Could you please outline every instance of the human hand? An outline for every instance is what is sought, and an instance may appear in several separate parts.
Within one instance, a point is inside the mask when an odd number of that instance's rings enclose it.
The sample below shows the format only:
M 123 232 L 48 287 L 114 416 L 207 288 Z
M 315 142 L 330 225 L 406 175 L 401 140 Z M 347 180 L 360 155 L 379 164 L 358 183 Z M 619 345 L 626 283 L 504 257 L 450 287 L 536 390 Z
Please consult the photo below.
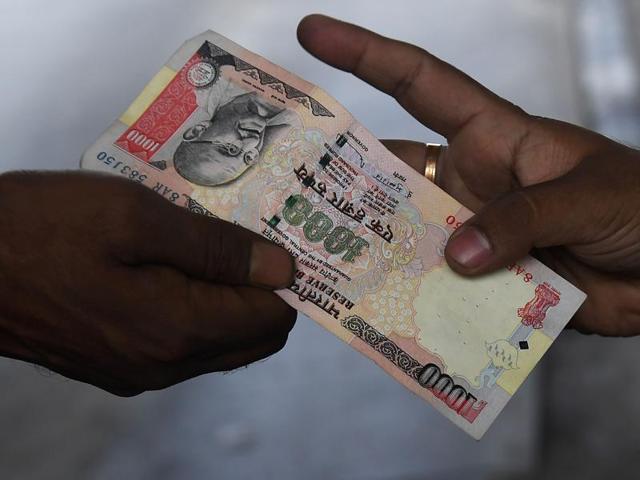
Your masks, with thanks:
M 116 394 L 126 396 L 164 387 L 204 373 L 233 369 L 273 354 L 283 346 L 297 314 L 270 289 L 287 287 L 293 277 L 293 261 L 286 251 L 246 230 L 223 221 L 196 215 L 176 206 L 139 184 L 107 175 L 80 173 L 12 173 L 0 175 L 0 330 L 0 354 L 42 365 L 66 376 L 92 384 Z
M 392 96 L 421 123 L 446 137 L 449 145 L 438 168 L 437 184 L 477 214 L 451 235 L 445 253 L 449 265 L 462 275 L 478 275 L 511 265 L 534 248 L 538 257 L 589 295 L 571 323 L 579 331 L 609 335 L 640 335 L 640 180 L 640 153 L 592 132 L 567 123 L 533 116 L 494 94 L 458 70 L 415 46 L 382 37 L 359 27 L 319 15 L 312 15 L 302 20 L 298 28 L 299 42 L 312 54 L 324 62 L 351 73 Z M 420 172 L 425 170 L 425 147 L 423 143 L 394 140 L 385 142 L 389 149 Z

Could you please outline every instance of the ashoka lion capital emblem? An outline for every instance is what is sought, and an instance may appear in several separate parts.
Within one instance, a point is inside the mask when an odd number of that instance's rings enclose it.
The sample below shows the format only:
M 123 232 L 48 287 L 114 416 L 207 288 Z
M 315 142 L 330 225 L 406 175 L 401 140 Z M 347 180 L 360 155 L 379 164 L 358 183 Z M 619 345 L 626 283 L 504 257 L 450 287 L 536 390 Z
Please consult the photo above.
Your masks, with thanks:
M 557 305 L 560 300 L 560 293 L 548 283 L 544 282 L 536 287 L 535 292 L 535 297 L 526 304 L 523 308 L 519 308 L 517 312 L 518 316 L 522 319 L 522 324 L 526 326 L 531 326 L 535 329 L 539 329 L 543 327 L 543 322 L 546 316 L 546 313 L 549 308 Z

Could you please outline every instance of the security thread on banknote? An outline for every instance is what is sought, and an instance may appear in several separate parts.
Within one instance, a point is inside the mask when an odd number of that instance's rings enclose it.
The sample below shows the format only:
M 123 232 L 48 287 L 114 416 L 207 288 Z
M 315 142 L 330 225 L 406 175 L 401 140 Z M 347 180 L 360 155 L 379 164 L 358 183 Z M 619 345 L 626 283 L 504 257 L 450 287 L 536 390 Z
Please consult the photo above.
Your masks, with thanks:
M 494 274 L 471 280 L 455 274 L 444 261 L 444 248 L 450 235 L 472 213 L 387 151 L 348 111 L 320 89 L 213 32 L 207 32 L 183 44 L 122 115 L 84 154 L 81 167 L 114 173 L 145 185 L 170 201 L 194 212 L 235 222 L 285 247 L 297 259 L 296 283 L 279 293 L 285 300 L 369 358 L 475 438 L 481 437 L 586 297 L 583 293 L 530 257 Z

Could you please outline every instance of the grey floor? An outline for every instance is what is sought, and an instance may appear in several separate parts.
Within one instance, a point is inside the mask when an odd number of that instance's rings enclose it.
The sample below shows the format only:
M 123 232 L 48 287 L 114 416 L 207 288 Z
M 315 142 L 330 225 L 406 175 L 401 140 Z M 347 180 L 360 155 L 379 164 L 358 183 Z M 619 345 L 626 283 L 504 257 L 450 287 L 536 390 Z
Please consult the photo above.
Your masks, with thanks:
M 603 339 L 566 332 L 481 442 L 474 442 L 368 362 L 305 317 L 300 317 L 286 348 L 271 359 L 227 375 L 209 375 L 163 391 L 123 400 L 23 363 L 0 360 L 0 478 L 5 479 L 250 479 L 353 479 L 566 478 L 636 478 L 640 463 L 640 339 Z M 0 4 L 1 115 L 0 120 L 0 171 L 21 168 L 75 168 L 81 152 L 124 108 L 182 41 L 210 27 L 327 89 L 380 137 L 439 141 L 391 101 L 364 84 L 318 63 L 302 51 L 295 40 L 295 24 L 304 14 L 319 10 L 421 45 L 453 63 L 530 112 L 605 129 L 582 81 L 584 65 L 580 64 L 576 1 L 410 1 L 386 2 L 206 1 L 110 0 L 89 2 L 26 0 Z

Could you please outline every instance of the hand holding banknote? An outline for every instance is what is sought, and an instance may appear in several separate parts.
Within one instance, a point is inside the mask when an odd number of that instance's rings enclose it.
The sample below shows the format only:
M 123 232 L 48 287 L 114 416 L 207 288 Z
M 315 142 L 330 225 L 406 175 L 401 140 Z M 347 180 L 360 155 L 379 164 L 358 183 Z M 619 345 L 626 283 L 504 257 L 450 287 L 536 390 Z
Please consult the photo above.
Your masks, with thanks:
M 282 249 L 238 226 L 196 215 L 168 203 L 149 190 L 133 182 L 111 176 L 86 173 L 13 173 L 0 175 L 2 214 L 0 221 L 0 348 L 3 355 L 29 361 L 120 395 L 133 395 L 146 390 L 163 388 L 203 373 L 234 369 L 269 355 L 282 348 L 295 319 L 295 311 L 269 290 L 288 286 L 293 274 L 291 257 Z
M 449 145 L 438 167 L 438 185 L 478 214 L 459 228 L 449 241 L 446 254 L 450 266 L 463 275 L 480 275 L 512 264 L 534 248 L 545 248 L 538 256 L 589 295 L 571 323 L 580 331 L 608 335 L 635 335 L 640 333 L 640 317 L 637 307 L 640 297 L 640 216 L 637 212 L 640 201 L 640 156 L 637 151 L 595 133 L 564 122 L 532 116 L 486 89 L 463 73 L 417 47 L 383 37 L 359 27 L 319 15 L 311 15 L 301 22 L 298 32 L 300 43 L 319 59 L 351 73 L 392 96 L 419 121 L 448 139 Z M 384 142 L 389 149 L 420 172 L 424 172 L 425 148 L 423 143 L 392 140 Z

